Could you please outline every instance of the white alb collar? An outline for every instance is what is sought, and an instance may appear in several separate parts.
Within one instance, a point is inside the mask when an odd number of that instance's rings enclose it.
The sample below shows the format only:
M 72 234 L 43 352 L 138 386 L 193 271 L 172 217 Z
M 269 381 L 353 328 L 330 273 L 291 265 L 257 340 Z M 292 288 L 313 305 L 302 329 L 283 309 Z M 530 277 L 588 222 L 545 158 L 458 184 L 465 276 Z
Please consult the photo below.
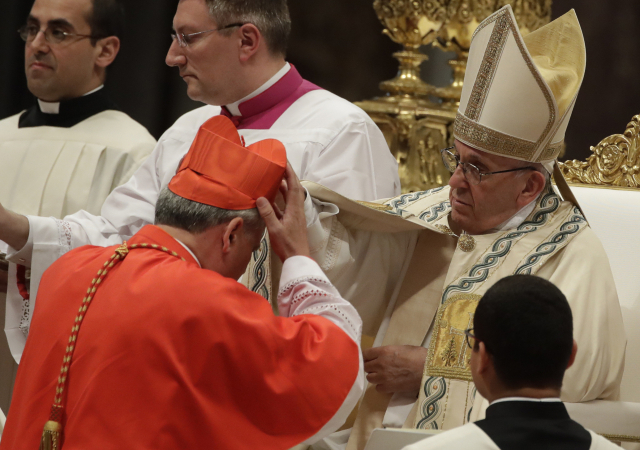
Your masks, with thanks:
M 235 102 L 228 105 L 225 105 L 229 112 L 234 116 L 242 116 L 242 115 L 239 109 L 240 104 L 257 96 L 264 92 L 270 88 L 289 72 L 291 66 L 287 61 L 282 69 L 281 69 L 270 79 L 259 88 L 247 96 Z
M 500 232 L 509 230 L 514 229 L 521 225 L 534 209 L 541 194 L 537 198 L 522 208 L 514 215 L 501 224 L 490 231 L 491 232 Z
M 46 102 L 42 100 L 38 99 L 38 102 L 41 112 L 47 114 L 59 114 L 60 110 L 60 102 Z M 86 96 L 94 93 L 102 89 L 105 85 L 102 85 L 97 88 L 83 95 Z
M 548 398 L 541 398 L 519 397 L 507 397 L 492 401 L 489 405 L 493 405 L 499 403 L 513 401 L 539 402 L 545 403 L 562 402 L 560 398 L 556 398 L 552 397 Z
M 194 259 L 200 267 L 202 267 L 197 257 L 196 256 L 189 247 L 182 242 L 178 239 L 174 237 L 175 240 L 186 249 L 189 253 Z

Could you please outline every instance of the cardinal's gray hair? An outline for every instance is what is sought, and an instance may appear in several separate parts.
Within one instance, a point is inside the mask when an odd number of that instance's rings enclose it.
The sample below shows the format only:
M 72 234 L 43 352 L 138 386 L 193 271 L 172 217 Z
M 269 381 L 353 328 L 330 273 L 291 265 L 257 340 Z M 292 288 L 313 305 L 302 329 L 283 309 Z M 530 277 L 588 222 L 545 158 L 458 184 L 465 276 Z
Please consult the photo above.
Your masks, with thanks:
M 242 218 L 247 231 L 251 233 L 262 233 L 264 229 L 264 223 L 257 209 L 239 210 L 227 210 L 204 204 L 180 197 L 166 187 L 161 192 L 156 204 L 155 219 L 155 225 L 165 225 L 184 230 L 196 234 L 216 226 L 227 223 L 237 217 Z

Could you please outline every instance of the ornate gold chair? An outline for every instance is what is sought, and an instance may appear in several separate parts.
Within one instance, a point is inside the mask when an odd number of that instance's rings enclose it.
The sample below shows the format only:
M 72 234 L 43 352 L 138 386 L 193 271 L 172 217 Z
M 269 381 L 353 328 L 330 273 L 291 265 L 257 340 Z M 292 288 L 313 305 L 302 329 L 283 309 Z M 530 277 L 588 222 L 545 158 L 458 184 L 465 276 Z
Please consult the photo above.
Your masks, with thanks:
M 585 161 L 568 161 L 560 165 L 562 171 L 593 230 L 600 239 L 609 258 L 620 300 L 627 337 L 626 361 L 619 402 L 596 401 L 576 404 L 567 404 L 571 416 L 585 426 L 615 441 L 622 441 L 625 448 L 640 448 L 640 238 L 636 235 L 640 221 L 640 115 L 636 115 L 629 124 L 625 132 L 607 137 L 596 146 L 591 148 L 593 154 Z

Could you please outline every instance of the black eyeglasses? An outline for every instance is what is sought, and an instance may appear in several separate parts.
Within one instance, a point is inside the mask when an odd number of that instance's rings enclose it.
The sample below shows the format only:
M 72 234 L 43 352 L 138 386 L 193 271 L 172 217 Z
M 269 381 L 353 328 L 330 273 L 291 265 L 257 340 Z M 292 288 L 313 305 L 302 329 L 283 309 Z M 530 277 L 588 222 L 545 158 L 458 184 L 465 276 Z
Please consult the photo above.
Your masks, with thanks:
M 470 349 L 474 350 L 473 349 L 478 341 L 476 337 L 472 332 L 474 328 L 469 328 L 464 331 L 466 342 Z
M 535 167 L 531 166 L 499 171 L 482 173 L 474 164 L 461 162 L 458 155 L 454 154 L 451 150 L 455 150 L 455 145 L 441 150 L 442 160 L 445 167 L 453 174 L 459 165 L 462 167 L 463 174 L 467 182 L 472 185 L 476 185 L 480 184 L 482 177 L 488 175 L 512 172 L 524 170 L 537 170 Z
M 87 35 L 67 32 L 60 28 L 53 26 L 55 27 L 47 27 L 43 32 L 45 40 L 51 44 L 60 44 L 68 38 L 74 37 L 83 38 L 101 39 L 99 36 Z M 40 27 L 34 24 L 28 24 L 21 27 L 18 32 L 22 40 L 29 43 L 34 41 L 41 30 Z
M 228 29 L 235 27 L 241 27 L 247 23 L 234 23 L 223 27 L 197 32 L 188 34 L 180 33 L 171 33 L 171 38 L 178 41 L 180 47 L 184 48 L 189 46 L 192 42 L 192 38 L 198 35 L 209 33 L 216 31 L 220 31 Z

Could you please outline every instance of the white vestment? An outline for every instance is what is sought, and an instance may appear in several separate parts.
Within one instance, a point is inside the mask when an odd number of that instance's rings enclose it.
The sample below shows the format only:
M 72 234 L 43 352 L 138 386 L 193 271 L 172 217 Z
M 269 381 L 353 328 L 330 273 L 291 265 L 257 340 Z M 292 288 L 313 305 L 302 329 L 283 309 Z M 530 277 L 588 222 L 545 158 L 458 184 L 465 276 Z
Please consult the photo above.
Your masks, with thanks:
M 154 148 L 156 142 L 144 127 L 120 111 L 107 110 L 90 117 L 69 128 L 45 126 L 18 128 L 19 114 L 0 121 L 0 203 L 6 208 L 20 214 L 38 216 L 49 216 L 60 241 L 66 241 L 70 230 L 59 219 L 73 212 L 84 210 L 97 214 L 105 200 L 114 188 L 128 180 Z M 13 356 L 18 360 L 22 346 L 15 348 L 11 343 L 25 341 L 23 314 L 31 315 L 30 308 L 25 309 L 23 300 L 15 284 L 15 265 L 10 266 L 5 328 Z M 33 299 L 40 277 L 33 277 L 31 286 Z M 37 265 L 32 268 L 32 274 L 40 274 L 45 270 Z M 19 258 L 11 261 L 20 264 L 25 263 Z
M 286 90 L 280 81 L 291 78 L 295 69 L 283 70 L 267 83 L 272 86 L 266 90 L 260 89 L 239 105 L 228 105 L 228 111 L 242 110 L 245 103 L 259 110 L 264 102 L 263 121 L 247 128 L 238 128 L 247 145 L 271 137 L 285 144 L 288 158 L 299 178 L 315 181 L 353 198 L 367 200 L 394 196 L 401 193 L 396 161 L 391 154 L 384 137 L 372 120 L 361 109 L 329 92 L 318 88 L 310 90 L 298 98 L 294 96 L 278 97 L 281 91 Z M 83 210 L 59 221 L 49 217 L 28 216 L 30 227 L 28 243 L 20 250 L 11 249 L 7 258 L 31 267 L 32 291 L 36 290 L 41 275 L 52 262 L 71 249 L 86 244 L 105 246 L 117 244 L 132 236 L 145 225 L 153 223 L 158 195 L 175 174 L 180 162 L 189 149 L 200 126 L 208 119 L 221 113 L 221 107 L 205 106 L 183 115 L 161 138 L 151 155 L 127 183 L 114 190 L 104 203 L 100 217 Z M 10 336 L 11 353 L 19 360 L 24 344 L 24 337 Z
M 110 108 L 94 114 L 82 116 L 83 110 L 78 111 L 81 117 L 75 125 L 67 127 L 53 126 L 19 126 L 23 113 L 0 120 L 0 203 L 6 208 L 20 214 L 52 216 L 58 219 L 82 209 L 95 213 L 99 212 L 103 202 L 113 189 L 128 180 L 154 148 L 156 141 L 144 127 L 122 112 Z M 26 338 L 23 317 L 30 314 L 28 302 L 24 301 L 16 286 L 16 266 L 10 263 L 5 325 L 5 329 L 9 342 L 23 342 Z M 9 366 L 10 356 L 2 359 L 3 374 L 1 383 L 3 404 L 7 401 L 12 383 L 13 371 Z M 30 113 L 57 115 L 61 104 L 42 104 L 31 109 Z M 89 108 L 105 100 L 103 91 L 97 96 L 101 99 L 92 101 L 96 96 L 84 98 L 84 103 L 88 103 Z M 6 253 L 9 247 L 0 240 L 0 253 Z M 21 354 L 11 345 L 14 358 Z M 5 294 L 0 292 L 0 299 L 4 305 Z
M 580 402 L 600 398 L 617 399 L 624 362 L 625 337 L 615 286 L 606 255 L 601 245 L 576 208 L 548 190 L 525 223 L 513 229 L 475 236 L 476 249 L 469 254 L 456 247 L 457 238 L 443 233 L 441 227 L 447 226 L 449 212 L 448 187 L 425 192 L 404 195 L 369 208 L 343 198 L 319 186 L 304 184 L 315 199 L 313 208 L 307 201 L 306 209 L 312 255 L 345 298 L 352 302 L 363 318 L 363 339 L 376 337 L 374 345 L 390 345 L 389 334 L 396 316 L 409 323 L 396 323 L 393 345 L 428 345 L 437 311 L 457 291 L 479 296 L 501 277 L 514 273 L 532 273 L 547 279 L 557 285 L 567 297 L 573 311 L 575 327 L 574 335 L 580 349 L 575 364 L 566 372 L 562 395 L 563 401 Z M 481 418 L 486 407 L 462 369 L 462 379 L 435 378 L 445 381 L 444 387 L 452 396 L 433 401 L 449 401 L 446 422 L 442 404 L 426 428 L 446 429 Z M 380 426 L 391 396 L 377 404 L 386 404 L 379 413 Z M 399 427 L 410 412 L 406 407 L 394 425 Z M 405 402 L 410 406 L 415 403 L 416 393 L 412 393 L 411 402 Z M 432 287 L 440 277 L 440 287 Z

